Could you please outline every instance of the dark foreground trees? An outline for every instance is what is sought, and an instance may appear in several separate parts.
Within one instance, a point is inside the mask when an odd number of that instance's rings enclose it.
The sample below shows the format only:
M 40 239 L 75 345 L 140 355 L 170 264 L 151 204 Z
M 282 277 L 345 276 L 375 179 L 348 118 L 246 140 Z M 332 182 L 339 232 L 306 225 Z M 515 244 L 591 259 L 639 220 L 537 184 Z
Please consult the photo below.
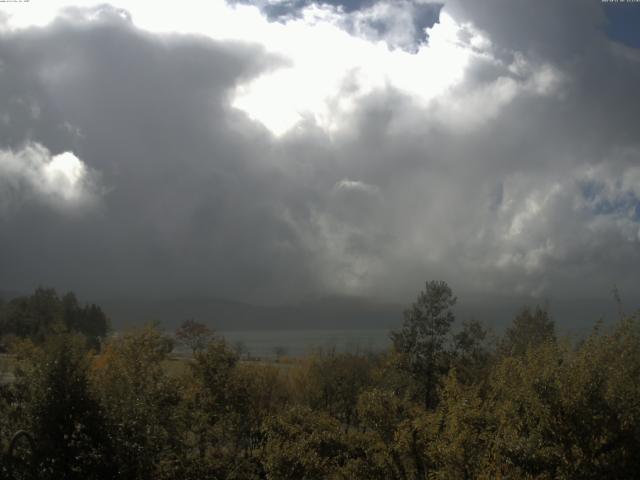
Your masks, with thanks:
M 486 331 L 475 321 L 455 327 L 451 310 L 455 298 L 446 283 L 430 282 L 406 317 L 403 330 L 394 336 L 394 349 L 377 354 L 318 352 L 294 363 L 267 364 L 241 361 L 222 338 L 213 338 L 187 362 L 170 357 L 170 341 L 154 327 L 144 327 L 110 338 L 97 353 L 77 334 L 51 332 L 42 342 L 17 342 L 17 382 L 0 387 L 0 478 L 14 478 L 6 452 L 12 433 L 23 428 L 33 436 L 36 455 L 24 454 L 40 478 L 218 479 L 361 479 L 384 480 L 469 479 L 633 479 L 640 470 L 640 317 L 629 317 L 609 329 L 599 327 L 577 345 L 556 336 L 553 321 L 544 309 L 523 310 L 493 349 L 486 344 Z
M 91 391 L 89 376 L 89 359 L 86 339 L 80 335 L 59 334 L 48 337 L 42 345 L 37 347 L 28 340 L 17 349 L 20 364 L 16 371 L 16 381 L 10 392 L 4 391 L 22 409 L 13 421 L 27 432 L 34 441 L 33 447 L 25 459 L 31 471 L 42 479 L 105 479 L 116 478 L 117 470 L 110 428 L 103 408 Z

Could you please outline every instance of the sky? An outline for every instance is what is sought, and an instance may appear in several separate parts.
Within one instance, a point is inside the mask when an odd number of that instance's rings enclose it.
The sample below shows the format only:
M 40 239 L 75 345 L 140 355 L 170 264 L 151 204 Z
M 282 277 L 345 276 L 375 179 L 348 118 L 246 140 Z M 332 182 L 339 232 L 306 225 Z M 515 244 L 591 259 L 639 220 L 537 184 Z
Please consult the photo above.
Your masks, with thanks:
M 445 279 L 460 296 L 547 298 L 610 298 L 614 284 L 628 309 L 640 307 L 640 94 L 640 3 L 586 1 L 454 0 L 432 3 L 421 0 L 187 0 L 179 2 L 33 0 L 0 4 L 0 291 L 28 291 L 40 284 L 93 298 L 202 296 L 262 303 L 293 303 L 305 299 L 341 295 L 405 302 L 414 298 L 426 280 Z

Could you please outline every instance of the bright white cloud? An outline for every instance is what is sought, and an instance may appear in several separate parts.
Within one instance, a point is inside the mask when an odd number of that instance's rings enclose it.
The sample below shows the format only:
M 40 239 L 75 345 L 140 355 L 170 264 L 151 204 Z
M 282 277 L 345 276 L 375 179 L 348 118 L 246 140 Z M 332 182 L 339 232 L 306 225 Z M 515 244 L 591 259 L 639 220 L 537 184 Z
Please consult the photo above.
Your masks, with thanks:
M 391 87 L 411 96 L 424 105 L 461 81 L 466 67 L 472 58 L 480 54 L 470 45 L 481 34 L 473 34 L 466 43 L 461 42 L 458 34 L 463 28 L 469 31 L 471 26 L 460 26 L 444 12 L 439 23 L 429 30 L 429 44 L 421 46 L 415 54 L 398 49 L 391 50 L 385 41 L 371 42 L 349 34 L 339 27 L 339 20 L 330 9 L 311 8 L 301 19 L 291 20 L 285 25 L 277 23 L 269 24 L 271 31 L 265 38 L 267 49 L 273 49 L 291 61 L 291 67 L 267 73 L 238 89 L 234 105 L 265 125 L 277 135 L 284 133 L 302 119 L 309 116 L 319 125 L 330 132 L 341 128 L 359 100 L 375 91 Z
M 97 190 L 94 175 L 78 157 L 71 152 L 66 152 L 56 155 L 52 155 L 47 148 L 37 143 L 32 143 L 17 151 L 7 150 L 0 150 L 0 209 L 5 213 L 22 203 L 33 199 L 40 200 L 57 209 L 64 211 L 78 211 L 95 204 L 97 197 Z
M 488 37 L 468 23 L 459 23 L 444 10 L 440 13 L 440 21 L 428 30 L 429 41 L 414 53 L 390 48 L 387 40 L 370 41 L 347 32 L 344 28 L 342 14 L 333 7 L 313 5 L 304 9 L 301 18 L 291 19 L 286 22 L 269 22 L 256 7 L 243 5 L 230 6 L 223 0 L 203 1 L 189 0 L 178 5 L 116 0 L 111 3 L 130 12 L 134 23 L 141 28 L 156 32 L 198 33 L 217 39 L 226 39 L 257 43 L 286 60 L 287 66 L 267 72 L 248 83 L 238 86 L 233 105 L 264 125 L 277 136 L 285 133 L 302 120 L 311 120 L 327 131 L 334 132 L 344 126 L 359 100 L 376 91 L 391 87 L 411 97 L 425 107 L 434 99 L 441 99 L 438 114 L 447 123 L 475 125 L 484 118 L 494 116 L 499 108 L 510 101 L 521 91 L 533 88 L 543 91 L 554 84 L 555 74 L 549 67 L 539 73 L 519 55 L 510 67 L 523 78 L 519 81 L 503 77 L 491 85 L 465 93 L 450 93 L 463 79 L 465 70 L 474 58 L 498 62 L 489 55 L 491 43 Z M 65 5 L 64 0 L 53 2 L 30 4 L 28 9 L 13 9 L 10 23 L 15 26 L 41 24 L 54 17 L 56 10 Z M 408 20 L 389 5 L 381 4 L 356 15 L 392 15 L 401 25 Z M 73 4 L 85 6 L 97 3 L 85 0 Z M 387 34 L 398 36 L 393 29 Z

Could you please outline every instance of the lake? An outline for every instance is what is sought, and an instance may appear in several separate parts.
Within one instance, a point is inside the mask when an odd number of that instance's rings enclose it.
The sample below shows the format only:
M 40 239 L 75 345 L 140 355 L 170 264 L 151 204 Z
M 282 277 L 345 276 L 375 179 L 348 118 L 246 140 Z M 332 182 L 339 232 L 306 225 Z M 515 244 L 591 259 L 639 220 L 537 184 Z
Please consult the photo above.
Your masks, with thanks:
M 386 329 L 370 329 L 368 330 L 281 330 L 259 331 L 222 331 L 217 333 L 223 336 L 232 347 L 242 342 L 244 349 L 244 355 L 248 352 L 251 356 L 267 358 L 274 357 L 276 349 L 282 349 L 282 354 L 288 356 L 301 356 L 318 349 L 334 349 L 339 352 L 357 352 L 370 351 L 375 352 L 383 350 L 390 346 L 390 331 Z

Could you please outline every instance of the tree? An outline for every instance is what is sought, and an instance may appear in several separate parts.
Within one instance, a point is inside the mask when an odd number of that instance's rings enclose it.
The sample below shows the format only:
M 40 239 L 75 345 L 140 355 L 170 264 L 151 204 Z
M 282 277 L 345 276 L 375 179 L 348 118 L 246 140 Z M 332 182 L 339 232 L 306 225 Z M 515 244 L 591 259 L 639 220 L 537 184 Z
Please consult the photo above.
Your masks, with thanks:
M 306 402 L 311 408 L 325 411 L 339 420 L 347 427 L 353 425 L 356 420 L 356 409 L 359 393 L 371 384 L 371 377 L 372 363 L 367 357 L 350 353 L 337 353 L 332 349 L 327 353 L 319 352 L 311 357 L 307 368 L 301 370 L 303 389 L 302 394 Z
M 194 401 L 197 408 L 205 413 L 205 418 L 201 420 L 197 428 L 203 440 L 207 436 L 206 432 L 217 424 L 229 409 L 240 407 L 234 400 L 235 392 L 232 387 L 234 372 L 238 359 L 237 355 L 228 347 L 224 340 L 210 342 L 204 350 L 196 352 L 191 368 L 192 373 L 198 387 L 196 397 Z M 217 435 L 209 436 L 211 441 L 218 441 Z
M 512 325 L 507 329 L 504 336 L 499 345 L 499 351 L 502 355 L 511 356 L 521 356 L 525 354 L 528 348 L 542 344 L 546 342 L 555 342 L 555 322 L 551 319 L 549 311 L 537 305 L 533 310 L 527 306 L 521 310 L 514 320 Z
M 446 372 L 448 364 L 445 351 L 447 335 L 455 318 L 452 309 L 457 300 L 448 284 L 443 281 L 427 281 L 424 291 L 420 292 L 416 301 L 404 314 L 404 320 L 402 331 L 391 333 L 394 349 L 402 355 L 401 368 L 406 368 L 420 386 L 425 408 L 433 408 L 437 402 L 437 396 L 436 391 L 440 376 Z
M 4 305 L 0 305 L 0 336 L 9 336 L 13 335 L 22 338 L 30 338 L 39 343 L 43 343 L 50 334 L 63 332 L 80 333 L 86 337 L 91 347 L 95 349 L 99 349 L 101 339 L 105 337 L 109 328 L 108 318 L 98 306 L 93 304 L 82 306 L 71 291 L 60 298 L 54 289 L 37 288 L 31 296 L 19 297 L 13 299 Z
M 456 370 L 458 380 L 462 381 L 462 383 L 469 384 L 480 381 L 485 378 L 490 364 L 490 354 L 485 344 L 485 340 L 487 336 L 487 331 L 480 322 L 473 320 L 469 320 L 464 322 L 460 331 L 453 336 L 454 348 L 454 353 L 453 366 Z
M 233 349 L 236 354 L 240 359 L 244 353 L 245 354 L 248 359 L 250 357 L 250 353 L 243 340 L 237 340 L 233 345 Z
M 287 351 L 286 347 L 278 345 L 280 346 L 274 346 L 273 351 L 275 356 L 276 362 L 279 362 L 283 356 L 284 357 L 286 355 Z
M 109 328 L 109 323 L 108 319 L 100 307 L 94 304 L 83 306 L 80 305 L 74 293 L 69 292 L 61 297 L 61 302 L 64 322 L 68 330 L 74 332 L 79 332 L 85 335 L 93 348 L 99 349 L 101 340 L 106 336 Z
M 464 479 L 487 478 L 499 478 L 495 471 L 485 471 L 492 464 L 491 453 L 491 442 L 495 429 L 494 408 L 482 398 L 482 388 L 478 385 L 469 385 L 459 382 L 455 370 L 452 370 L 444 381 L 439 406 L 430 416 L 427 423 L 431 441 L 428 445 L 427 449 L 437 468 L 438 478 Z
M 169 375 L 163 364 L 172 347 L 168 338 L 151 325 L 114 336 L 107 342 L 100 356 L 94 357 L 91 373 L 93 388 L 97 393 L 113 428 L 114 447 L 120 478 L 157 479 L 157 470 L 166 451 L 176 437 L 176 407 L 180 401 L 177 381 Z
M 193 355 L 204 350 L 209 342 L 215 337 L 215 333 L 206 325 L 191 319 L 183 321 L 174 334 L 178 341 L 191 349 Z
M 376 457 L 382 457 L 390 470 L 388 478 L 407 478 L 407 466 L 396 440 L 399 435 L 400 426 L 406 424 L 409 419 L 411 406 L 408 402 L 398 397 L 391 392 L 374 388 L 363 391 L 359 396 L 357 407 L 359 421 L 371 438 L 371 444 L 375 444 L 379 453 Z
M 64 334 L 49 337 L 41 350 L 33 351 L 28 360 L 33 366 L 18 378 L 19 383 L 28 393 L 28 418 L 35 442 L 40 479 L 103 479 L 116 478 L 116 466 L 108 423 L 101 407 L 89 388 L 87 348 L 83 336 Z
M 203 351 L 198 351 L 194 357 L 195 361 L 191 366 L 195 376 L 201 384 L 202 388 L 206 394 L 207 402 L 207 406 L 212 415 L 224 411 L 227 405 L 227 400 L 229 392 L 229 386 L 233 373 L 235 367 L 238 361 L 238 356 L 228 346 L 223 340 L 210 342 Z
M 636 318 L 621 322 L 609 335 L 597 330 L 577 349 L 563 343 L 545 342 L 529 347 L 523 355 L 503 357 L 493 370 L 489 398 L 496 400 L 485 407 L 496 416 L 497 426 L 490 430 L 494 463 L 500 471 L 489 472 L 485 477 L 498 478 L 549 478 L 566 479 L 635 478 L 640 468 L 640 459 L 637 454 L 640 443 L 640 382 L 640 323 Z
M 330 478 L 340 464 L 344 463 L 344 458 L 348 449 L 341 434 L 341 426 L 339 422 L 326 414 L 301 407 L 295 407 L 284 413 L 267 419 L 263 427 L 264 447 L 261 452 L 261 459 L 267 478 L 271 479 L 292 480 L 306 480 L 324 478 Z
M 0 315 L 0 335 L 12 334 L 24 338 L 31 338 L 42 343 L 46 337 L 54 331 L 60 331 L 64 329 L 63 313 L 59 299 L 54 289 L 37 288 L 31 296 L 14 298 L 5 304 Z

